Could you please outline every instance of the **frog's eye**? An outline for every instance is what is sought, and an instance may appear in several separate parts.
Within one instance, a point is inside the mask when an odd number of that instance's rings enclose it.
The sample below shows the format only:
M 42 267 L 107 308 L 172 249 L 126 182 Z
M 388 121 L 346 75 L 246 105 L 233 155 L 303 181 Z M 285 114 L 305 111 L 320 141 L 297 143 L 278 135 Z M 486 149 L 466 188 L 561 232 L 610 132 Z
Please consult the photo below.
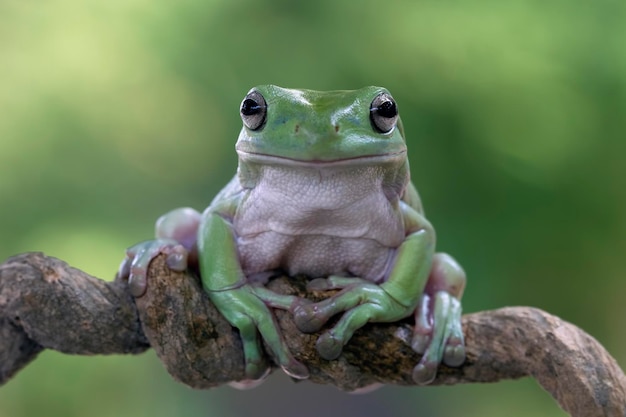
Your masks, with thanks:
M 382 93 L 375 97 L 370 106 L 370 118 L 374 128 L 381 133 L 389 133 L 395 127 L 398 117 L 398 111 L 396 103 L 388 93 Z
M 267 105 L 263 96 L 258 91 L 251 91 L 243 100 L 240 107 L 240 114 L 243 122 L 246 127 L 251 130 L 257 130 L 262 127 L 266 119 Z

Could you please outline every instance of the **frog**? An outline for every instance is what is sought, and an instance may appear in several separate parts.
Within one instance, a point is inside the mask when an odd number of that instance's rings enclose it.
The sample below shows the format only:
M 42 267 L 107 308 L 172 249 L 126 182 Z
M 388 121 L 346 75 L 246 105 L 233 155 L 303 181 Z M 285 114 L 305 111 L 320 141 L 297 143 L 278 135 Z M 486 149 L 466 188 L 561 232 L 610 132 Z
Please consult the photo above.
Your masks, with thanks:
M 395 100 L 386 88 L 371 86 L 355 90 L 320 91 L 263 85 L 252 88 L 243 98 L 239 110 L 243 125 L 235 146 L 238 157 L 238 171 L 202 213 L 187 207 L 173 210 L 156 221 L 156 238 L 129 248 L 117 275 L 126 280 L 133 296 L 140 297 L 147 291 L 147 268 L 154 257 L 164 252 L 170 269 L 182 271 L 194 264 L 198 269 L 203 289 L 224 318 L 240 332 L 244 354 L 245 379 L 235 386 L 246 388 L 263 380 L 270 370 L 261 342 L 270 350 L 279 368 L 295 379 L 308 379 L 310 371 L 289 350 L 275 319 L 275 308 L 290 312 L 299 331 L 310 333 L 321 332 L 316 343 L 317 352 L 324 360 L 336 360 L 355 332 L 368 323 L 392 323 L 413 317 L 410 347 L 422 356 L 411 373 L 418 385 L 433 382 L 439 364 L 459 367 L 465 360 L 465 347 L 461 321 L 461 301 L 467 278 L 459 263 L 447 253 L 435 252 L 436 232 L 426 217 L 417 189 L 411 180 L 404 129 Z M 301 276 L 309 277 L 308 289 L 318 291 L 336 290 L 332 295 L 318 302 L 270 291 L 265 285 L 274 275 Z

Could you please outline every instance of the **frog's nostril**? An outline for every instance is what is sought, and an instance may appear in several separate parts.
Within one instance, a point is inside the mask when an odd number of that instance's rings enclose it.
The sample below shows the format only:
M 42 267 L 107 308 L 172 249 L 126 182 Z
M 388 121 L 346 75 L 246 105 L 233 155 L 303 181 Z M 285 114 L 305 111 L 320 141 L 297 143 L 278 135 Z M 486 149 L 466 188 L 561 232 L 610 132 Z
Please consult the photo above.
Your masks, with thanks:
M 296 123 L 294 133 L 298 133 L 299 131 L 300 126 L 301 125 L 297 124 Z
M 335 125 L 334 128 L 334 129 L 336 133 L 339 132 L 340 129 L 339 125 Z

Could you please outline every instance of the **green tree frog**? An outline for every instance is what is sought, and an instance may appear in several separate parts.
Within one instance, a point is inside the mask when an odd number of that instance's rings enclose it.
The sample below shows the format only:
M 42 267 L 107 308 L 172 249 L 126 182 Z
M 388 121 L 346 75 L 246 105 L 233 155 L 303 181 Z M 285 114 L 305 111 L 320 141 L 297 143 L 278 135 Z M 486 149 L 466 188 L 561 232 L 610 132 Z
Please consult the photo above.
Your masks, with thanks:
M 167 253 L 170 268 L 181 270 L 197 262 L 203 287 L 218 310 L 240 333 L 244 349 L 246 378 L 260 380 L 268 370 L 261 347 L 260 337 L 273 353 L 280 367 L 291 377 L 303 379 L 309 375 L 307 368 L 293 357 L 277 327 L 272 309 L 290 310 L 301 332 L 318 332 L 333 316 L 339 316 L 335 324 L 323 332 L 316 344 L 320 356 L 328 360 L 336 359 L 355 331 L 369 322 L 391 322 L 415 315 L 412 349 L 424 355 L 412 373 L 416 383 L 429 383 L 434 377 L 439 363 L 458 367 L 465 359 L 460 302 L 466 279 L 462 268 L 447 254 L 435 252 L 435 231 L 424 215 L 417 189 L 411 184 L 404 132 L 395 101 L 385 88 L 368 87 L 353 91 L 318 92 L 266 85 L 253 88 L 244 98 L 239 109 L 243 124 L 236 146 L 239 161 L 238 172 L 202 214 L 190 208 L 176 209 L 157 220 L 156 239 L 130 247 L 117 275 L 127 279 L 133 296 L 139 297 L 145 292 L 148 262 L 160 253 Z M 308 286 L 316 290 L 339 289 L 337 293 L 319 303 L 273 292 L 263 285 L 277 273 L 302 274 L 312 278 Z

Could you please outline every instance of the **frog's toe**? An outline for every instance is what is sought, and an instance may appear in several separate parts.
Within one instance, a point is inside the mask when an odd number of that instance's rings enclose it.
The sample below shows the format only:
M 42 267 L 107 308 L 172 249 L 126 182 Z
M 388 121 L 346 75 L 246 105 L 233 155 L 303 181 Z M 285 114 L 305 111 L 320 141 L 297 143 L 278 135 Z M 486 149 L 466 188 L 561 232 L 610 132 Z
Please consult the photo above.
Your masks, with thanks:
M 268 372 L 269 366 L 262 352 L 259 337 L 255 323 L 250 317 L 237 311 L 227 311 L 222 312 L 239 331 L 242 342 L 244 354 L 244 358 L 245 374 L 246 380 L 257 380 L 261 378 Z
M 259 358 L 256 360 L 251 360 L 250 358 L 246 358 L 245 370 L 245 374 L 248 381 L 253 381 L 262 380 L 269 373 L 271 369 L 267 363 L 263 358 Z
M 245 370 L 246 380 L 254 381 L 257 380 L 262 379 L 269 373 L 271 369 L 265 358 L 261 353 L 255 341 L 253 346 L 248 342 L 250 341 L 244 339 Z
M 129 290 L 133 297 L 140 297 L 144 295 L 146 291 L 147 287 L 147 279 L 145 270 L 139 270 L 131 267 L 131 271 L 128 282 Z
M 444 338 L 446 345 L 444 351 L 443 361 L 446 365 L 454 367 L 461 366 L 465 360 L 466 354 L 464 342 L 464 338 L 461 321 L 461 314 L 462 308 L 459 300 L 452 297 L 450 304 L 450 315 Z
M 128 279 L 129 291 L 135 297 L 141 297 L 145 292 L 147 288 L 147 270 L 152 260 L 162 253 L 168 256 L 166 260 L 169 268 L 178 271 L 184 271 L 187 267 L 187 259 L 188 251 L 178 242 L 171 239 L 158 239 L 154 240 L 142 242 L 128 249 L 125 258 L 121 264 L 117 274 L 117 279 Z
M 423 354 L 426 350 L 431 340 L 431 334 L 425 334 L 415 333 L 412 339 L 411 346 L 416 353 Z
M 293 357 L 279 330 L 272 314 L 262 300 L 259 297 L 257 307 L 260 307 L 253 315 L 254 317 L 253 322 L 260 333 L 267 347 L 274 357 L 275 362 L 291 377 L 299 379 L 305 379 L 309 377 L 309 373 L 308 368 Z M 250 349 L 246 352 L 246 358 L 254 358 L 262 357 L 258 345 L 249 344 Z M 255 289 L 250 289 L 251 293 L 255 295 Z M 245 343 L 245 341 L 240 327 L 240 332 Z M 256 331 L 252 336 L 256 338 Z
M 461 322 L 461 306 L 459 300 L 444 291 L 439 291 L 433 297 L 432 302 L 427 305 L 421 305 L 417 313 L 415 331 L 411 345 L 416 352 L 424 354 L 420 362 L 414 369 L 413 377 L 417 384 L 428 384 L 435 378 L 438 365 L 442 362 L 449 366 L 460 366 L 465 360 L 465 350 Z
M 462 365 L 465 361 L 466 357 L 465 347 L 462 343 L 460 344 L 453 344 L 449 342 L 448 343 L 444 350 L 443 362 L 447 365 L 453 367 L 458 367 Z
M 308 368 L 303 364 L 292 358 L 287 364 L 281 365 L 281 369 L 288 375 L 293 378 L 298 379 L 307 379 L 310 375 Z
M 414 351 L 423 355 L 431 342 L 433 333 L 432 314 L 431 307 L 432 309 L 432 299 L 430 295 L 424 292 L 421 297 L 415 312 L 415 320 L 414 331 L 411 346 Z
M 164 247 L 161 251 L 167 255 L 166 262 L 168 266 L 171 270 L 178 271 L 186 271 L 188 264 L 188 258 L 189 252 L 182 245 L 178 244 L 178 245 Z
M 130 270 L 133 258 L 128 253 L 127 255 L 123 260 L 120 265 L 116 274 L 115 277 L 116 280 L 128 280 L 130 275 Z
M 322 358 L 328 360 L 332 360 L 336 359 L 341 355 L 344 343 L 341 339 L 337 338 L 332 330 L 325 333 L 319 337 L 316 346 L 318 352 Z
M 115 279 L 122 279 L 127 281 L 130 293 L 135 297 L 140 297 L 145 293 L 147 286 L 147 268 L 152 258 L 147 247 L 148 243 L 146 242 L 133 246 L 127 250 L 125 259 L 122 261 Z
M 302 302 L 298 300 L 293 308 L 293 314 L 295 323 L 299 330 L 305 333 L 312 333 L 317 331 L 327 322 L 328 318 L 320 312 L 318 305 L 319 304 Z
M 421 362 L 413 369 L 412 376 L 415 383 L 421 385 L 425 385 L 431 383 L 435 379 L 438 365 L 436 362 Z
M 151 261 L 155 256 L 149 247 L 145 247 L 138 251 L 132 260 L 129 268 L 128 283 L 130 293 L 135 297 L 140 297 L 145 294 L 147 287 L 147 270 Z

